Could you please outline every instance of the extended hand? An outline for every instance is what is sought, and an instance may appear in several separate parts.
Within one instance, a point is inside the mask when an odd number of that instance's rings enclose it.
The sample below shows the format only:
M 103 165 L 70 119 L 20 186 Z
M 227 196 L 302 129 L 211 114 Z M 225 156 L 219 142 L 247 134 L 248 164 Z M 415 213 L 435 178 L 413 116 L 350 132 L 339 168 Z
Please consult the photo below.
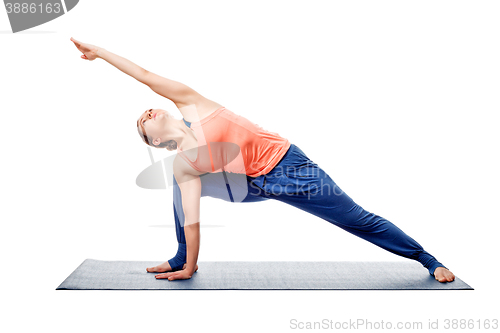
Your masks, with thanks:
M 70 41 L 74 42 L 75 46 L 84 54 L 80 57 L 83 59 L 92 61 L 96 59 L 98 56 L 98 52 L 99 48 L 98 47 L 93 45 L 80 42 L 71 37 Z
M 189 279 L 192 277 L 192 273 L 186 269 L 179 270 L 179 271 L 164 273 L 155 275 L 156 278 L 159 279 L 178 280 Z

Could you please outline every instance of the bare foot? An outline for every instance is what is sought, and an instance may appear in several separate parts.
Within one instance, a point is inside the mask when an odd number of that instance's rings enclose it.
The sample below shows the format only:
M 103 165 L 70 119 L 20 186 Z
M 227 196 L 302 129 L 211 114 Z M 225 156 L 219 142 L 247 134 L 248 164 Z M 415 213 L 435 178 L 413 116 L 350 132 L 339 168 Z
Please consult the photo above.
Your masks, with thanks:
M 153 267 L 146 268 L 147 272 L 155 272 L 160 273 L 172 271 L 172 269 L 167 260 L 166 262 L 160 265 Z M 196 265 L 195 268 L 195 273 L 198 269 L 198 265 Z M 186 265 L 187 264 L 184 264 L 182 269 L 185 269 Z
M 171 271 L 172 269 L 167 260 L 166 262 L 154 267 L 150 267 L 146 269 L 148 273 L 149 272 L 157 272 L 159 273 Z
M 434 273 L 435 279 L 439 281 L 440 282 L 449 282 L 454 281 L 455 277 L 453 273 L 447 269 L 443 267 L 439 267 L 435 269 Z

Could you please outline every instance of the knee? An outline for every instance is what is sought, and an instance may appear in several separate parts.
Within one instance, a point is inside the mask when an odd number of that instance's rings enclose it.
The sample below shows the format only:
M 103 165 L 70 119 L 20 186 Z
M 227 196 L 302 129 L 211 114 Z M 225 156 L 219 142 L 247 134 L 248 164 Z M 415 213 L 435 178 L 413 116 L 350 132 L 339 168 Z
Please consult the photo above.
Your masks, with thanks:
M 386 223 L 385 219 L 375 214 L 365 210 L 360 205 L 354 204 L 351 208 L 344 213 L 342 218 L 338 220 L 351 226 L 368 230 L 366 231 L 376 229 Z

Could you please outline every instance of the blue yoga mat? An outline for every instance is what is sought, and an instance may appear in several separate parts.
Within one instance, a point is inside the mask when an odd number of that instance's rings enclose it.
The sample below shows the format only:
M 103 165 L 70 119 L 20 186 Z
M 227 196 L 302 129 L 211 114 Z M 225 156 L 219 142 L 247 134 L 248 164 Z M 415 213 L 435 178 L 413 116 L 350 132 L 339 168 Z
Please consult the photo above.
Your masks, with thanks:
M 104 261 L 87 259 L 58 286 L 57 290 L 170 290 L 334 290 L 474 290 L 457 277 L 453 282 L 441 283 L 435 280 L 420 263 L 411 261 L 405 262 L 328 262 L 321 261 L 303 262 L 284 261 L 262 262 L 237 261 L 217 262 L 198 262 L 199 270 L 188 280 L 177 280 L 155 279 L 156 273 L 146 273 L 146 268 L 158 265 L 162 262 L 142 261 Z

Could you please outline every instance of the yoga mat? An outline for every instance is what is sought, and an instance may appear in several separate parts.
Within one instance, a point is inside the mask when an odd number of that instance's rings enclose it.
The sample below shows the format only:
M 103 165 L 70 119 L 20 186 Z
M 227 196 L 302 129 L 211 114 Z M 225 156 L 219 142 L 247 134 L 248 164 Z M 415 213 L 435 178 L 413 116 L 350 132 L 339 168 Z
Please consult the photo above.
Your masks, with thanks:
M 199 270 L 188 280 L 179 280 L 155 279 L 156 273 L 148 273 L 145 268 L 155 266 L 161 263 L 152 261 L 104 261 L 87 259 L 60 284 L 57 290 L 69 289 L 74 290 L 444 290 L 474 290 L 457 277 L 454 282 L 442 283 L 436 281 L 420 263 L 411 261 L 404 262 L 327 262 L 323 261 L 301 262 L 286 261 L 270 262 L 229 261 L 225 262 L 198 262 Z

